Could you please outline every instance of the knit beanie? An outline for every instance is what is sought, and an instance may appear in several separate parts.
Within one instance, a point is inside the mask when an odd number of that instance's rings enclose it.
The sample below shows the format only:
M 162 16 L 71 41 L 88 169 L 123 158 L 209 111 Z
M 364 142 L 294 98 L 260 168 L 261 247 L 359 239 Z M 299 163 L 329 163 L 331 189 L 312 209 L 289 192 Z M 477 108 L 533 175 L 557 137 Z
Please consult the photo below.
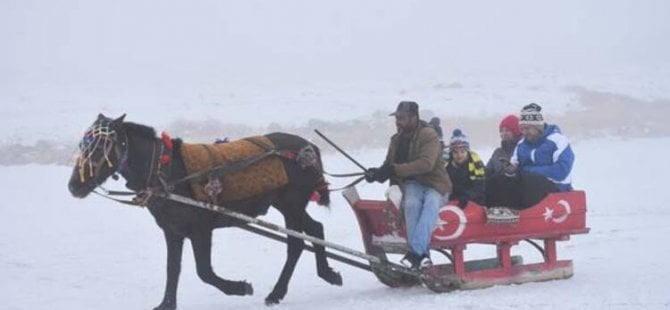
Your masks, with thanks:
M 502 120 L 499 125 L 499 129 L 505 128 L 512 132 L 513 136 L 517 138 L 522 135 L 519 126 L 519 118 L 515 115 L 509 115 L 502 119 Z
M 531 104 L 524 106 L 522 110 L 521 109 L 519 124 L 522 125 L 528 125 L 532 126 L 541 127 L 545 125 L 544 119 L 541 113 L 540 114 L 542 107 L 535 103 L 531 103 Z
M 459 129 L 455 129 L 452 134 L 452 136 L 450 139 L 450 144 L 449 146 L 451 150 L 455 149 L 456 148 L 464 148 L 468 150 L 470 146 L 469 143 L 467 136 L 463 134 L 461 130 Z

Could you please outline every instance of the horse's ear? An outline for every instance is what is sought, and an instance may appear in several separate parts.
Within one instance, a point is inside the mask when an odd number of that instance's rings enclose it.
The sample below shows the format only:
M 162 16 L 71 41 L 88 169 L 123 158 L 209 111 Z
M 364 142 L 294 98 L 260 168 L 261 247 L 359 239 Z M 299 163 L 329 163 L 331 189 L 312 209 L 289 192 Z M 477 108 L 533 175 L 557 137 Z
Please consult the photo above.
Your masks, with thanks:
M 118 118 L 113 121 L 114 124 L 119 124 L 123 123 L 124 120 L 126 116 L 125 112 L 123 115 L 122 115 Z

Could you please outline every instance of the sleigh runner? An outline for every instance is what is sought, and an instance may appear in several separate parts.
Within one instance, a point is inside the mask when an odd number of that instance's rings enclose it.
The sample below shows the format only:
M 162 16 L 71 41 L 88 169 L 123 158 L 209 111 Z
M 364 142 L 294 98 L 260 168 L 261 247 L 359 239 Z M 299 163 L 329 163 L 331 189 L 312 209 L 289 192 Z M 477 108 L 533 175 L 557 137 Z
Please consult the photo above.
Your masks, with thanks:
M 513 284 L 569 278 L 573 275 L 572 260 L 558 260 L 556 242 L 569 240 L 571 235 L 588 233 L 589 229 L 586 225 L 586 205 L 584 192 L 579 191 L 552 193 L 535 206 L 519 212 L 517 220 L 506 223 L 493 222 L 488 218 L 486 208 L 471 202 L 463 209 L 449 203 L 440 209 L 438 222 L 432 234 L 431 248 L 446 255 L 451 262 L 447 264 L 437 264 L 425 269 L 419 279 L 372 266 L 372 270 L 381 282 L 392 287 L 415 285 L 421 280 L 429 289 L 439 292 L 445 292 L 457 289 L 469 289 L 482 288 L 500 284 Z M 400 254 L 406 252 L 405 228 L 399 207 L 399 189 L 392 190 L 386 195 L 390 197 L 387 201 L 367 200 L 361 199 L 353 187 L 342 193 L 355 213 L 361 231 L 366 253 L 384 258 L 389 254 Z M 543 242 L 542 248 L 534 243 L 542 252 L 544 261 L 539 263 L 525 264 L 521 256 L 511 256 L 511 248 L 527 239 L 535 239 Z M 494 258 L 479 260 L 465 261 L 464 254 L 468 244 L 487 244 L 496 245 L 497 254 Z

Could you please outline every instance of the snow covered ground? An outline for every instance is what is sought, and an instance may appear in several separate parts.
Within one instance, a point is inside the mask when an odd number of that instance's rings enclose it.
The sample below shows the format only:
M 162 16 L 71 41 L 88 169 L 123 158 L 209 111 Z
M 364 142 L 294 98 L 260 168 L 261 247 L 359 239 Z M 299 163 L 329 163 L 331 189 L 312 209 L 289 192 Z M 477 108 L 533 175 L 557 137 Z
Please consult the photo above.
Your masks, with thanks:
M 573 146 L 577 155 L 574 179 L 577 187 L 586 190 L 589 210 L 587 222 L 591 234 L 574 236 L 572 240 L 560 243 L 559 256 L 574 260 L 575 276 L 568 280 L 495 287 L 481 290 L 436 294 L 424 288 L 391 289 L 378 282 L 373 275 L 336 262 L 331 263 L 344 277 L 344 287 L 332 287 L 316 277 L 313 256 L 306 251 L 302 256 L 285 299 L 279 308 L 288 309 L 395 309 L 447 307 L 457 309 L 668 309 L 670 301 L 666 282 L 669 276 L 670 245 L 667 241 L 670 218 L 662 176 L 670 174 L 670 167 L 658 164 L 657 159 L 670 157 L 670 138 L 624 140 L 613 138 L 579 142 Z M 122 205 L 93 196 L 83 200 L 71 198 L 66 188 L 69 167 L 28 165 L 0 167 L 0 179 L 5 195 L 0 210 L 0 288 L 4 309 L 150 309 L 161 300 L 164 283 L 165 249 L 161 233 L 146 210 Z M 215 234 L 213 265 L 218 274 L 230 279 L 246 279 L 254 285 L 255 295 L 248 297 L 228 297 L 198 279 L 188 243 L 185 250 L 178 300 L 181 309 L 262 309 L 264 299 L 274 284 L 284 260 L 285 245 L 234 229 L 219 229 Z M 310 204 L 308 211 L 325 225 L 327 239 L 357 249 L 363 249 L 354 215 L 339 194 L 335 194 L 330 210 Z M 331 171 L 351 171 L 355 168 L 339 155 L 328 155 L 324 161 Z M 383 149 L 352 153 L 365 165 L 376 165 L 381 159 Z M 364 184 L 358 187 L 363 197 L 381 200 L 385 186 Z M 469 249 L 467 258 L 490 257 L 494 251 L 492 247 L 476 246 Z M 539 254 L 528 245 L 520 245 L 515 251 L 530 260 L 540 260 Z M 281 223 L 281 217 L 273 211 L 263 219 Z
M 333 261 L 332 265 L 343 274 L 344 287 L 332 287 L 316 277 L 314 258 L 308 251 L 301 258 L 281 309 L 409 309 L 430 308 L 483 309 L 669 309 L 670 216 L 664 180 L 670 170 L 663 162 L 670 154 L 670 25 L 667 18 L 670 2 L 663 0 L 568 0 L 552 3 L 531 0 L 489 1 L 301 1 L 179 1 L 121 0 L 105 3 L 92 1 L 0 0 L 0 197 L 0 309 L 150 309 L 161 301 L 165 276 L 165 248 L 162 234 L 146 210 L 125 206 L 93 196 L 83 200 L 72 199 L 66 187 L 71 168 L 51 163 L 64 163 L 84 130 L 100 112 L 114 117 L 128 112 L 128 120 L 144 123 L 191 141 L 207 142 L 224 135 L 256 134 L 278 129 L 312 136 L 317 126 L 367 166 L 379 166 L 384 154 L 382 147 L 394 128 L 386 116 L 400 100 L 418 100 L 424 117 L 441 116 L 446 135 L 456 126 L 464 129 L 475 149 L 486 159 L 495 145 L 497 122 L 503 114 L 516 112 L 526 103 L 539 102 L 550 120 L 559 122 L 572 141 L 575 152 L 574 185 L 587 192 L 589 233 L 559 244 L 559 257 L 574 259 L 575 276 L 569 280 L 498 287 L 436 295 L 424 288 L 390 289 L 378 282 L 373 275 Z M 188 243 L 185 249 L 178 299 L 180 309 L 265 309 L 263 301 L 277 279 L 285 256 L 285 245 L 234 229 L 216 230 L 212 263 L 219 275 L 231 279 L 246 279 L 254 285 L 255 296 L 229 297 L 198 280 Z M 327 240 L 363 250 L 356 219 L 342 198 L 335 193 L 331 209 L 310 206 L 308 211 L 325 225 Z M 358 169 L 337 153 L 327 152 L 323 161 L 331 172 L 350 172 Z M 384 185 L 362 184 L 358 188 L 364 198 L 383 199 Z M 472 246 L 466 259 L 494 256 L 492 247 Z M 533 248 L 525 244 L 514 249 L 529 261 L 541 259 Z M 263 219 L 282 222 L 273 210 Z M 332 180 L 336 187 L 346 181 Z

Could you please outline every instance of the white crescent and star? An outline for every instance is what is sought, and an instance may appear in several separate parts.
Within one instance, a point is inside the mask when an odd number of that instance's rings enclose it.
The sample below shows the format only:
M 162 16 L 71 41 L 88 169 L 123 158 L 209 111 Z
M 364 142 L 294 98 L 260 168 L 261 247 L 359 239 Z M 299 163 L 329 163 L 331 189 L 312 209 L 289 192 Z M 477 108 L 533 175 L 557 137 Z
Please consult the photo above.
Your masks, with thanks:
M 448 205 L 441 208 L 438 214 L 442 214 L 444 212 L 453 212 L 458 218 L 458 222 L 452 224 L 458 225 L 455 231 L 451 234 L 446 236 L 438 234 L 434 234 L 434 238 L 438 240 L 450 240 L 455 239 L 462 235 L 467 223 L 467 219 L 462 209 L 456 206 Z M 451 224 L 447 221 L 443 220 L 441 216 L 438 216 L 438 220 L 436 226 L 434 230 L 445 231 L 445 226 Z
M 551 220 L 555 223 L 561 223 L 565 221 L 567 219 L 571 212 L 571 208 L 569 203 L 568 202 L 564 200 L 561 200 L 557 203 L 565 209 L 565 213 L 559 217 L 554 217 L 554 209 L 553 209 L 549 207 L 545 207 L 545 211 L 543 214 L 546 223 L 550 220 Z

